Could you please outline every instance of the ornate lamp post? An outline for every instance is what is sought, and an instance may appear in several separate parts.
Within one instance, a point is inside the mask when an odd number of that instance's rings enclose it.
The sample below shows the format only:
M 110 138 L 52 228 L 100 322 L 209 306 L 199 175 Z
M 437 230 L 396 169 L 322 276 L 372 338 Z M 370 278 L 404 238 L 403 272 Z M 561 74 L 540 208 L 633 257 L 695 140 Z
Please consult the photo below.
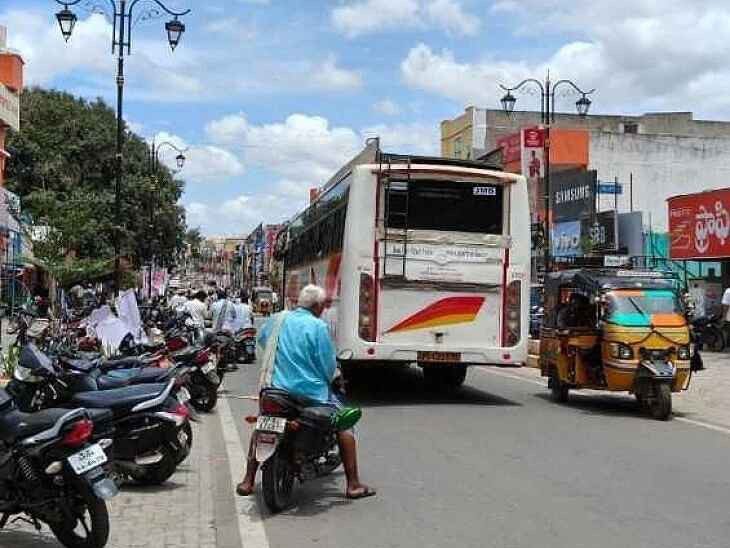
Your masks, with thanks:
M 552 83 L 548 72 L 544 83 L 536 79 L 530 78 L 524 80 L 514 87 L 507 87 L 501 84 L 499 85 L 506 93 L 500 101 L 504 110 L 507 115 L 512 115 L 517 99 L 512 93 L 526 86 L 533 85 L 539 89 L 541 94 L 541 120 L 545 127 L 545 193 L 544 197 L 545 205 L 544 234 L 544 250 L 545 272 L 549 271 L 551 262 L 550 237 L 550 128 L 555 119 L 555 94 L 557 89 L 562 86 L 569 86 L 581 96 L 576 102 L 577 113 L 583 118 L 587 115 L 591 105 L 591 101 L 588 96 L 595 92 L 595 88 L 585 92 L 573 82 L 565 79 Z
M 124 74 L 124 57 L 131 54 L 131 44 L 132 30 L 137 22 L 152 19 L 167 14 L 173 18 L 165 24 L 169 44 L 173 52 L 178 45 L 186 26 L 178 19 L 191 11 L 176 12 L 170 9 L 159 0 L 144 0 L 155 5 L 135 15 L 135 8 L 141 0 L 107 0 L 112 10 L 111 14 L 106 12 L 100 2 L 93 1 L 87 4 L 92 12 L 105 14 L 111 18 L 113 26 L 112 45 L 112 53 L 117 55 L 117 132 L 116 155 L 115 212 L 116 219 L 114 239 L 115 255 L 115 291 L 118 295 L 121 288 L 120 254 L 121 241 L 121 189 L 123 181 L 123 154 L 124 132 L 123 109 Z M 71 37 L 78 18 L 69 8 L 78 4 L 82 0 L 54 0 L 64 8 L 56 14 L 63 38 L 68 42 Z

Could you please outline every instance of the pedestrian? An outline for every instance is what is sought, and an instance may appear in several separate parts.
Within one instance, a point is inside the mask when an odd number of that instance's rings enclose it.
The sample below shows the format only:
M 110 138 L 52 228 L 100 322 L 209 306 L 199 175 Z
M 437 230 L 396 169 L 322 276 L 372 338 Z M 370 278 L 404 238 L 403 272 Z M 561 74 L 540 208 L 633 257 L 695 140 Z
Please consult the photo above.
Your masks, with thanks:
M 248 297 L 245 291 L 241 291 L 240 296 L 234 303 L 235 315 L 235 319 L 233 323 L 233 332 L 236 333 L 243 329 L 254 327 L 253 314 L 248 303 Z
M 724 293 L 721 301 L 723 314 L 723 331 L 727 341 L 728 334 L 730 334 L 730 287 L 728 287 Z
M 222 289 L 217 292 L 217 299 L 210 307 L 212 319 L 212 328 L 214 333 L 225 331 L 232 331 L 232 326 L 236 318 L 236 311 L 233 303 L 228 299 L 226 291 Z
M 199 290 L 192 299 L 186 302 L 183 309 L 191 316 L 193 322 L 193 326 L 195 330 L 195 342 L 198 343 L 204 339 L 205 331 L 205 321 L 208 310 L 205 303 L 206 293 L 204 290 Z

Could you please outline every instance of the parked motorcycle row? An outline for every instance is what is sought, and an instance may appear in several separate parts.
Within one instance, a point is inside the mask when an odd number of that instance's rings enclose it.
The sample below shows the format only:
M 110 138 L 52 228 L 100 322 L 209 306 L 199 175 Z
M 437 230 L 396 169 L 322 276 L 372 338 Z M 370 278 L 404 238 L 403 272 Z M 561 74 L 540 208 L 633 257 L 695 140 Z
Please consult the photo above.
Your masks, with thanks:
M 168 481 L 190 453 L 193 441 L 192 421 L 198 421 L 198 413 L 214 411 L 225 373 L 239 360 L 251 363 L 255 358 L 255 329 L 235 334 L 209 333 L 200 342 L 187 316 L 159 308 L 145 313 L 148 344 L 138 346 L 131 335 L 123 340 L 116 357 L 103 357 L 99 341 L 94 341 L 78 318 L 59 328 L 33 329 L 38 320 L 28 311 L 18 315 L 18 335 L 11 351 L 19 354 L 11 382 L 0 393 L 0 530 L 12 519 L 25 521 L 38 528 L 45 523 L 64 546 L 71 548 L 103 548 L 109 538 L 108 502 L 127 481 L 143 486 L 156 486 Z

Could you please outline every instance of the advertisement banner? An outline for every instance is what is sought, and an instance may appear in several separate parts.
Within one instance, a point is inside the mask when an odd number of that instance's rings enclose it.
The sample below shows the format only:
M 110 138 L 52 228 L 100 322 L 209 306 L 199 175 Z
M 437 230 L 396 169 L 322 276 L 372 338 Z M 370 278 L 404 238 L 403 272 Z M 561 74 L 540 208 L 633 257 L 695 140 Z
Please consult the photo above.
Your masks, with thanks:
M 569 221 L 555 224 L 552 228 L 551 233 L 551 249 L 553 257 L 574 257 L 582 255 L 581 238 L 581 221 Z
M 519 132 L 512 134 L 497 138 L 496 142 L 497 148 L 502 148 L 502 160 L 505 164 L 522 160 L 521 159 L 521 137 Z
M 582 221 L 582 232 L 591 238 L 592 250 L 594 253 L 611 252 L 618 250 L 618 223 L 616 211 L 610 210 L 597 213 L 594 219 L 587 218 Z
M 20 126 L 20 102 L 18 94 L 10 90 L 2 84 L 0 82 L 0 121 L 14 130 L 19 132 Z
M 544 222 L 544 203 L 542 187 L 542 181 L 545 174 L 544 155 L 545 133 L 543 129 L 539 128 L 527 128 L 522 130 L 521 134 L 522 150 L 522 174 L 527 178 L 528 186 L 529 205 L 531 214 L 531 222 L 535 223 Z
M 592 217 L 595 207 L 595 193 L 597 177 L 597 172 L 580 169 L 572 169 L 551 174 L 551 196 L 552 218 L 553 222 L 580 219 Z
M 705 259 L 726 258 L 730 257 L 730 188 L 720 190 L 676 197 L 668 199 L 668 207 L 670 243 L 670 258 L 675 259 Z

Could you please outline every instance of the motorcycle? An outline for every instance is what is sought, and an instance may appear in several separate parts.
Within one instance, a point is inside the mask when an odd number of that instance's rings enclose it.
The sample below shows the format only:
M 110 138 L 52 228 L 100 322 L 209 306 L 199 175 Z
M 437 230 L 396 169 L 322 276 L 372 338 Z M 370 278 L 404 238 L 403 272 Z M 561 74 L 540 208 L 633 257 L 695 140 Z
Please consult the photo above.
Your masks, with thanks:
M 726 345 L 725 336 L 721 327 L 722 323 L 719 315 L 708 316 L 693 318 L 691 322 L 691 327 L 696 343 L 702 348 L 714 352 L 719 352 L 723 351 Z
M 247 417 L 247 422 L 255 425 L 253 446 L 256 460 L 262 467 L 262 487 L 265 504 L 273 512 L 280 512 L 289 506 L 293 497 L 295 481 L 304 482 L 329 474 L 342 464 L 337 438 L 338 432 L 351 428 L 361 417 L 361 409 L 345 408 L 340 410 L 324 405 L 313 405 L 284 391 L 276 389 L 266 389 L 261 392 L 259 400 L 259 417 Z
M 255 362 L 256 358 L 256 329 L 252 327 L 242 329 L 234 335 L 234 342 L 236 354 L 236 361 L 240 363 L 250 364 Z
M 33 345 L 28 345 L 21 353 L 14 377 L 7 387 L 7 391 L 22 411 L 31 413 L 52 407 L 82 407 L 88 409 L 110 409 L 113 415 L 99 426 L 105 428 L 104 435 L 114 440 L 114 474 L 121 481 L 129 478 L 143 485 L 160 485 L 172 476 L 177 466 L 189 453 L 192 440 L 192 430 L 189 423 L 190 413 L 186 405 L 189 395 L 180 384 L 180 379 L 171 380 L 166 384 L 144 384 L 115 389 L 80 392 L 76 393 L 50 359 Z
M 27 414 L 17 410 L 11 396 L 0 388 L 0 529 L 4 528 L 13 515 L 27 516 L 36 528 L 40 530 L 40 522 L 46 523 L 60 543 L 69 548 L 103 548 L 108 542 L 110 525 L 106 502 L 118 493 L 117 485 L 107 475 L 104 466 L 109 460 L 101 444 L 91 442 L 96 418 L 102 419 L 111 413 L 105 410 L 93 412 L 82 409 L 49 409 L 33 414 Z

